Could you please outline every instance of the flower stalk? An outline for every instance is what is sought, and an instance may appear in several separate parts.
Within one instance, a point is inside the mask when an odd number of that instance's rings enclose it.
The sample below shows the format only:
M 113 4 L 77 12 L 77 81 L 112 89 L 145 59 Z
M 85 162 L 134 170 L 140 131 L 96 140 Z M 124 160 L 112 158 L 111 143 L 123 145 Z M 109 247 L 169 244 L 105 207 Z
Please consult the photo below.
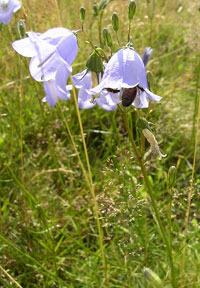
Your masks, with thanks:
M 90 165 L 87 148 L 85 140 L 85 138 L 82 123 L 79 109 L 78 104 L 75 88 L 73 84 L 72 85 L 72 90 L 75 103 L 76 110 L 78 118 L 81 133 L 81 137 L 83 142 L 84 151 L 86 159 L 87 166 L 89 177 L 90 186 L 90 190 L 92 195 L 94 206 L 94 211 L 97 223 L 98 232 L 99 236 L 99 242 L 102 258 L 104 270 L 105 279 L 106 283 L 106 287 L 108 287 L 108 282 L 107 267 L 105 255 L 104 251 L 103 240 L 103 232 L 101 228 L 101 226 L 99 218 L 99 212 L 98 205 L 96 199 L 94 187 L 94 183 L 93 183 L 91 170 Z M 71 82 L 73 83 L 72 80 L 71 78 Z
M 163 241 L 166 246 L 169 261 L 171 270 L 171 283 L 173 288 L 177 288 L 177 285 L 175 279 L 175 274 L 171 248 L 169 242 L 165 233 L 164 227 L 160 218 L 154 195 L 152 189 L 151 185 L 148 178 L 146 169 L 143 163 L 142 158 L 140 155 L 136 145 L 130 128 L 128 119 L 126 111 L 124 109 L 123 114 L 123 115 L 126 131 L 127 129 L 129 139 L 131 143 L 134 153 L 137 159 L 137 161 L 141 169 L 142 175 L 143 173 L 144 181 L 146 186 L 147 192 L 151 200 L 152 207 L 154 212 L 154 216 L 160 232 L 163 239 Z

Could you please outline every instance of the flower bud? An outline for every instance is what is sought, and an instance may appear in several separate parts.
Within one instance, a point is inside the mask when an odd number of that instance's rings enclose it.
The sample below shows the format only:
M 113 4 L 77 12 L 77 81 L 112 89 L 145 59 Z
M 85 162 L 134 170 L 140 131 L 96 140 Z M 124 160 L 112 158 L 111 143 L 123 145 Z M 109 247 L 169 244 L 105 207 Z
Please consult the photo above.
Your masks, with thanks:
M 108 29 L 109 28 L 104 28 L 103 31 L 103 35 L 105 42 L 108 47 L 112 47 L 112 40 L 111 35 Z
M 99 11 L 103 9 L 105 9 L 109 2 L 108 0 L 102 0 L 99 4 L 99 8 L 98 6 Z
M 93 16 L 96 16 L 94 17 L 98 16 L 99 10 L 98 12 L 98 7 L 96 2 L 94 2 L 93 7 Z
M 132 20 L 135 13 L 136 7 L 135 1 L 131 0 L 129 4 L 128 11 L 128 17 L 130 21 Z
M 26 37 L 26 26 L 24 20 L 20 19 L 17 24 L 17 28 L 18 34 L 21 39 Z
M 89 71 L 98 73 L 103 72 L 104 66 L 103 67 L 103 62 L 101 58 L 97 53 L 96 51 L 93 51 L 89 57 L 87 61 L 86 66 Z
M 115 11 L 112 16 L 112 26 L 114 31 L 117 32 L 119 28 L 119 20 L 118 15 Z
M 144 275 L 147 281 L 154 287 L 160 288 L 163 287 L 162 281 L 161 280 L 158 275 L 149 268 L 145 268 L 144 271 Z
M 175 186 L 176 182 L 176 173 L 177 171 L 175 166 L 171 166 L 168 171 L 168 182 L 169 188 L 173 188 Z
M 80 10 L 80 19 L 82 22 L 86 19 L 85 18 L 86 11 L 84 7 L 81 7 Z

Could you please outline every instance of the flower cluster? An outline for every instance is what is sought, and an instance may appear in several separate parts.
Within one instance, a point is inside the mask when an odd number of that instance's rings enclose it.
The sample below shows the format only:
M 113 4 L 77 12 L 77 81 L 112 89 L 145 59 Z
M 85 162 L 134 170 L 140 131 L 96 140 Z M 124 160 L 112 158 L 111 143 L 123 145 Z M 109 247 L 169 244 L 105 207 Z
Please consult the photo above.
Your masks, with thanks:
M 6 25 L 10 23 L 13 12 L 14 13 L 21 8 L 21 3 L 17 0 L 0 0 L 0 23 L 6 24 Z
M 149 104 L 149 98 L 153 101 L 158 101 L 162 98 L 149 90 L 148 85 L 145 68 L 152 54 L 152 49 L 148 47 L 144 51 L 142 59 L 139 55 L 132 47 L 125 47 L 116 52 L 105 65 L 104 72 L 97 75 L 99 84 L 93 88 L 92 72 L 86 69 L 79 73 L 72 76 L 73 85 L 79 90 L 78 97 L 78 104 L 81 109 L 93 108 L 96 104 L 102 108 L 109 111 L 114 111 L 121 102 L 124 107 L 132 105 L 138 108 L 147 108 Z M 70 96 L 71 85 L 66 85 L 69 76 L 72 71 L 72 64 L 77 55 L 78 49 L 77 39 L 73 31 L 63 28 L 53 28 L 42 34 L 33 32 L 27 32 L 28 37 L 20 40 L 15 41 L 12 45 L 15 50 L 20 54 L 26 57 L 31 57 L 29 68 L 30 73 L 35 80 L 40 82 L 44 82 L 44 89 L 47 95 L 42 101 L 47 101 L 52 108 L 57 102 L 57 98 L 64 100 L 68 100 Z
M 160 101 L 161 97 L 151 92 L 148 86 L 145 67 L 150 59 L 152 54 L 152 49 L 149 47 L 145 48 L 142 58 L 134 49 L 130 43 L 125 47 L 120 49 L 108 59 L 105 53 L 101 48 L 96 48 L 92 45 L 94 50 L 88 59 L 85 70 L 71 77 L 74 86 L 79 89 L 78 96 L 78 104 L 80 109 L 88 109 L 97 105 L 108 111 L 112 111 L 116 109 L 119 104 L 125 107 L 132 105 L 138 108 L 147 108 L 149 104 L 149 98 L 153 101 Z M 43 33 L 37 33 L 32 31 L 26 32 L 24 27 L 24 35 L 19 37 L 28 36 L 12 43 L 14 50 L 22 56 L 31 58 L 29 68 L 31 76 L 38 82 L 43 82 L 44 90 L 46 95 L 43 99 L 43 103 L 47 101 L 51 108 L 57 103 L 58 99 L 63 100 L 68 100 L 70 96 L 71 85 L 67 85 L 68 78 L 72 71 L 72 65 L 78 53 L 77 33 L 62 27 L 57 27 L 49 30 Z M 19 0 L 0 0 L 0 22 L 7 24 L 10 22 L 13 12 L 16 12 L 21 6 Z M 107 44 L 111 50 L 112 44 L 112 40 L 108 29 L 104 29 L 103 34 Z M 129 20 L 131 21 L 135 12 L 135 4 L 133 0 L 129 6 Z M 119 26 L 117 13 L 112 19 L 113 29 L 117 33 Z M 85 8 L 80 9 L 80 17 L 83 30 L 83 22 L 85 18 Z M 104 5 L 95 6 L 97 10 L 104 9 L 108 5 L 109 1 L 105 1 Z M 106 59 L 106 63 L 101 59 Z

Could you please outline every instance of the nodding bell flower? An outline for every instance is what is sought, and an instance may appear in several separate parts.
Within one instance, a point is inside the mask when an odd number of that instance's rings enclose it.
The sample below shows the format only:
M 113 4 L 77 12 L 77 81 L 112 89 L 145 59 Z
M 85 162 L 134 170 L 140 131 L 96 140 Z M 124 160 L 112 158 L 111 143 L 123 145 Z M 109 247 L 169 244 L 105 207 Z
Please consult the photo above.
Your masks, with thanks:
M 6 24 L 6 25 L 10 23 L 12 16 L 12 14 L 19 10 L 21 8 L 21 4 L 20 1 L 16 0 L 0 0 L 0 23 Z
M 153 93 L 149 90 L 148 85 L 144 63 L 138 53 L 131 47 L 128 47 L 121 49 L 111 57 L 105 68 L 102 80 L 100 82 L 97 86 L 89 90 L 90 95 L 95 95 L 99 93 L 112 92 L 116 104 L 122 103 L 123 107 L 127 107 L 131 105 L 135 106 L 137 108 L 147 108 L 149 105 L 149 99 L 156 102 L 160 101 L 161 97 Z
M 58 99 L 64 100 L 68 100 L 70 96 L 69 87 L 70 86 L 66 86 L 67 79 L 72 71 L 71 65 L 75 59 L 78 51 L 77 39 L 73 32 L 67 29 L 59 27 L 51 29 L 42 34 L 33 32 L 28 32 L 28 37 L 20 40 L 18 40 L 12 43 L 13 48 L 21 55 L 27 57 L 31 57 L 31 59 L 29 67 L 30 73 L 35 80 L 40 82 L 44 82 L 44 89 L 47 96 L 43 99 L 43 103 L 47 101 L 50 107 L 52 107 L 56 104 Z
M 94 107 L 96 104 L 105 110 L 110 111 L 114 111 L 117 107 L 117 101 L 114 97 L 113 98 L 114 94 L 107 91 L 102 91 L 99 96 L 99 97 L 92 98 L 90 94 L 88 93 L 92 86 L 92 73 L 86 69 L 81 72 L 71 77 L 75 87 L 79 89 L 78 96 L 78 102 L 79 108 L 84 109 L 88 109 Z
M 66 69 L 69 74 L 73 71 L 71 65 L 75 59 L 78 51 L 77 39 L 73 32 L 67 29 L 59 27 L 51 29 L 42 34 L 33 32 L 27 32 L 28 36 L 29 37 L 19 40 L 12 43 L 13 48 L 21 55 L 27 57 L 31 57 L 29 68 L 31 74 L 34 79 L 39 82 L 44 81 L 55 80 L 57 71 L 61 69 Z
M 159 146 L 155 137 L 152 132 L 151 132 L 147 129 L 143 129 L 142 132 L 145 137 L 150 144 L 151 146 L 151 152 L 154 154 L 159 154 L 160 158 L 160 160 L 168 155 L 166 154 L 162 154 L 160 150 Z

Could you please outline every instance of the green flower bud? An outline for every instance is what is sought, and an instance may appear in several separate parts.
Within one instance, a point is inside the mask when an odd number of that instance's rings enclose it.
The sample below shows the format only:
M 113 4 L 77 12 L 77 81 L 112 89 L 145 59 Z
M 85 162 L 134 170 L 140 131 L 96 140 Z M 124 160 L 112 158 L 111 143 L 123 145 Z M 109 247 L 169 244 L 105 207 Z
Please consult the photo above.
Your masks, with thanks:
M 134 1 L 132 0 L 131 0 L 129 4 L 128 11 L 128 17 L 130 21 L 132 20 L 135 13 L 136 7 L 136 5 Z
M 169 188 L 171 188 L 175 187 L 176 181 L 176 174 L 177 170 L 175 166 L 171 166 L 168 171 L 168 182 Z
M 102 58 L 98 55 L 96 51 L 93 51 L 89 57 L 87 61 L 86 66 L 89 71 L 98 73 L 103 72 L 104 67 L 103 64 Z M 98 49 L 97 50 L 98 52 Z
M 151 284 L 152 284 L 153 287 L 162 288 L 163 286 L 162 282 L 158 275 L 149 268 L 145 268 L 144 271 L 144 275 L 147 281 Z
M 108 29 L 109 28 L 104 28 L 103 31 L 103 35 L 105 42 L 108 47 L 112 47 L 112 40 L 111 35 Z
M 106 7 L 109 2 L 110 1 L 105 0 L 102 0 L 99 4 L 99 8 L 98 6 L 99 11 L 106 8 Z
M 17 28 L 18 34 L 21 39 L 26 37 L 26 26 L 24 20 L 22 20 L 20 19 L 17 24 Z
M 141 117 L 139 117 L 138 121 L 137 119 L 137 124 L 138 128 L 142 130 L 145 129 L 151 130 L 149 124 L 149 123 L 145 118 Z
M 114 31 L 117 32 L 119 28 L 119 20 L 118 15 L 115 11 L 112 16 L 112 26 Z
M 96 16 L 94 17 L 98 16 L 98 12 L 99 13 L 97 4 L 96 1 L 93 5 L 93 16 Z
M 80 10 L 80 19 L 82 22 L 86 19 L 85 18 L 86 11 L 84 7 L 81 7 Z

